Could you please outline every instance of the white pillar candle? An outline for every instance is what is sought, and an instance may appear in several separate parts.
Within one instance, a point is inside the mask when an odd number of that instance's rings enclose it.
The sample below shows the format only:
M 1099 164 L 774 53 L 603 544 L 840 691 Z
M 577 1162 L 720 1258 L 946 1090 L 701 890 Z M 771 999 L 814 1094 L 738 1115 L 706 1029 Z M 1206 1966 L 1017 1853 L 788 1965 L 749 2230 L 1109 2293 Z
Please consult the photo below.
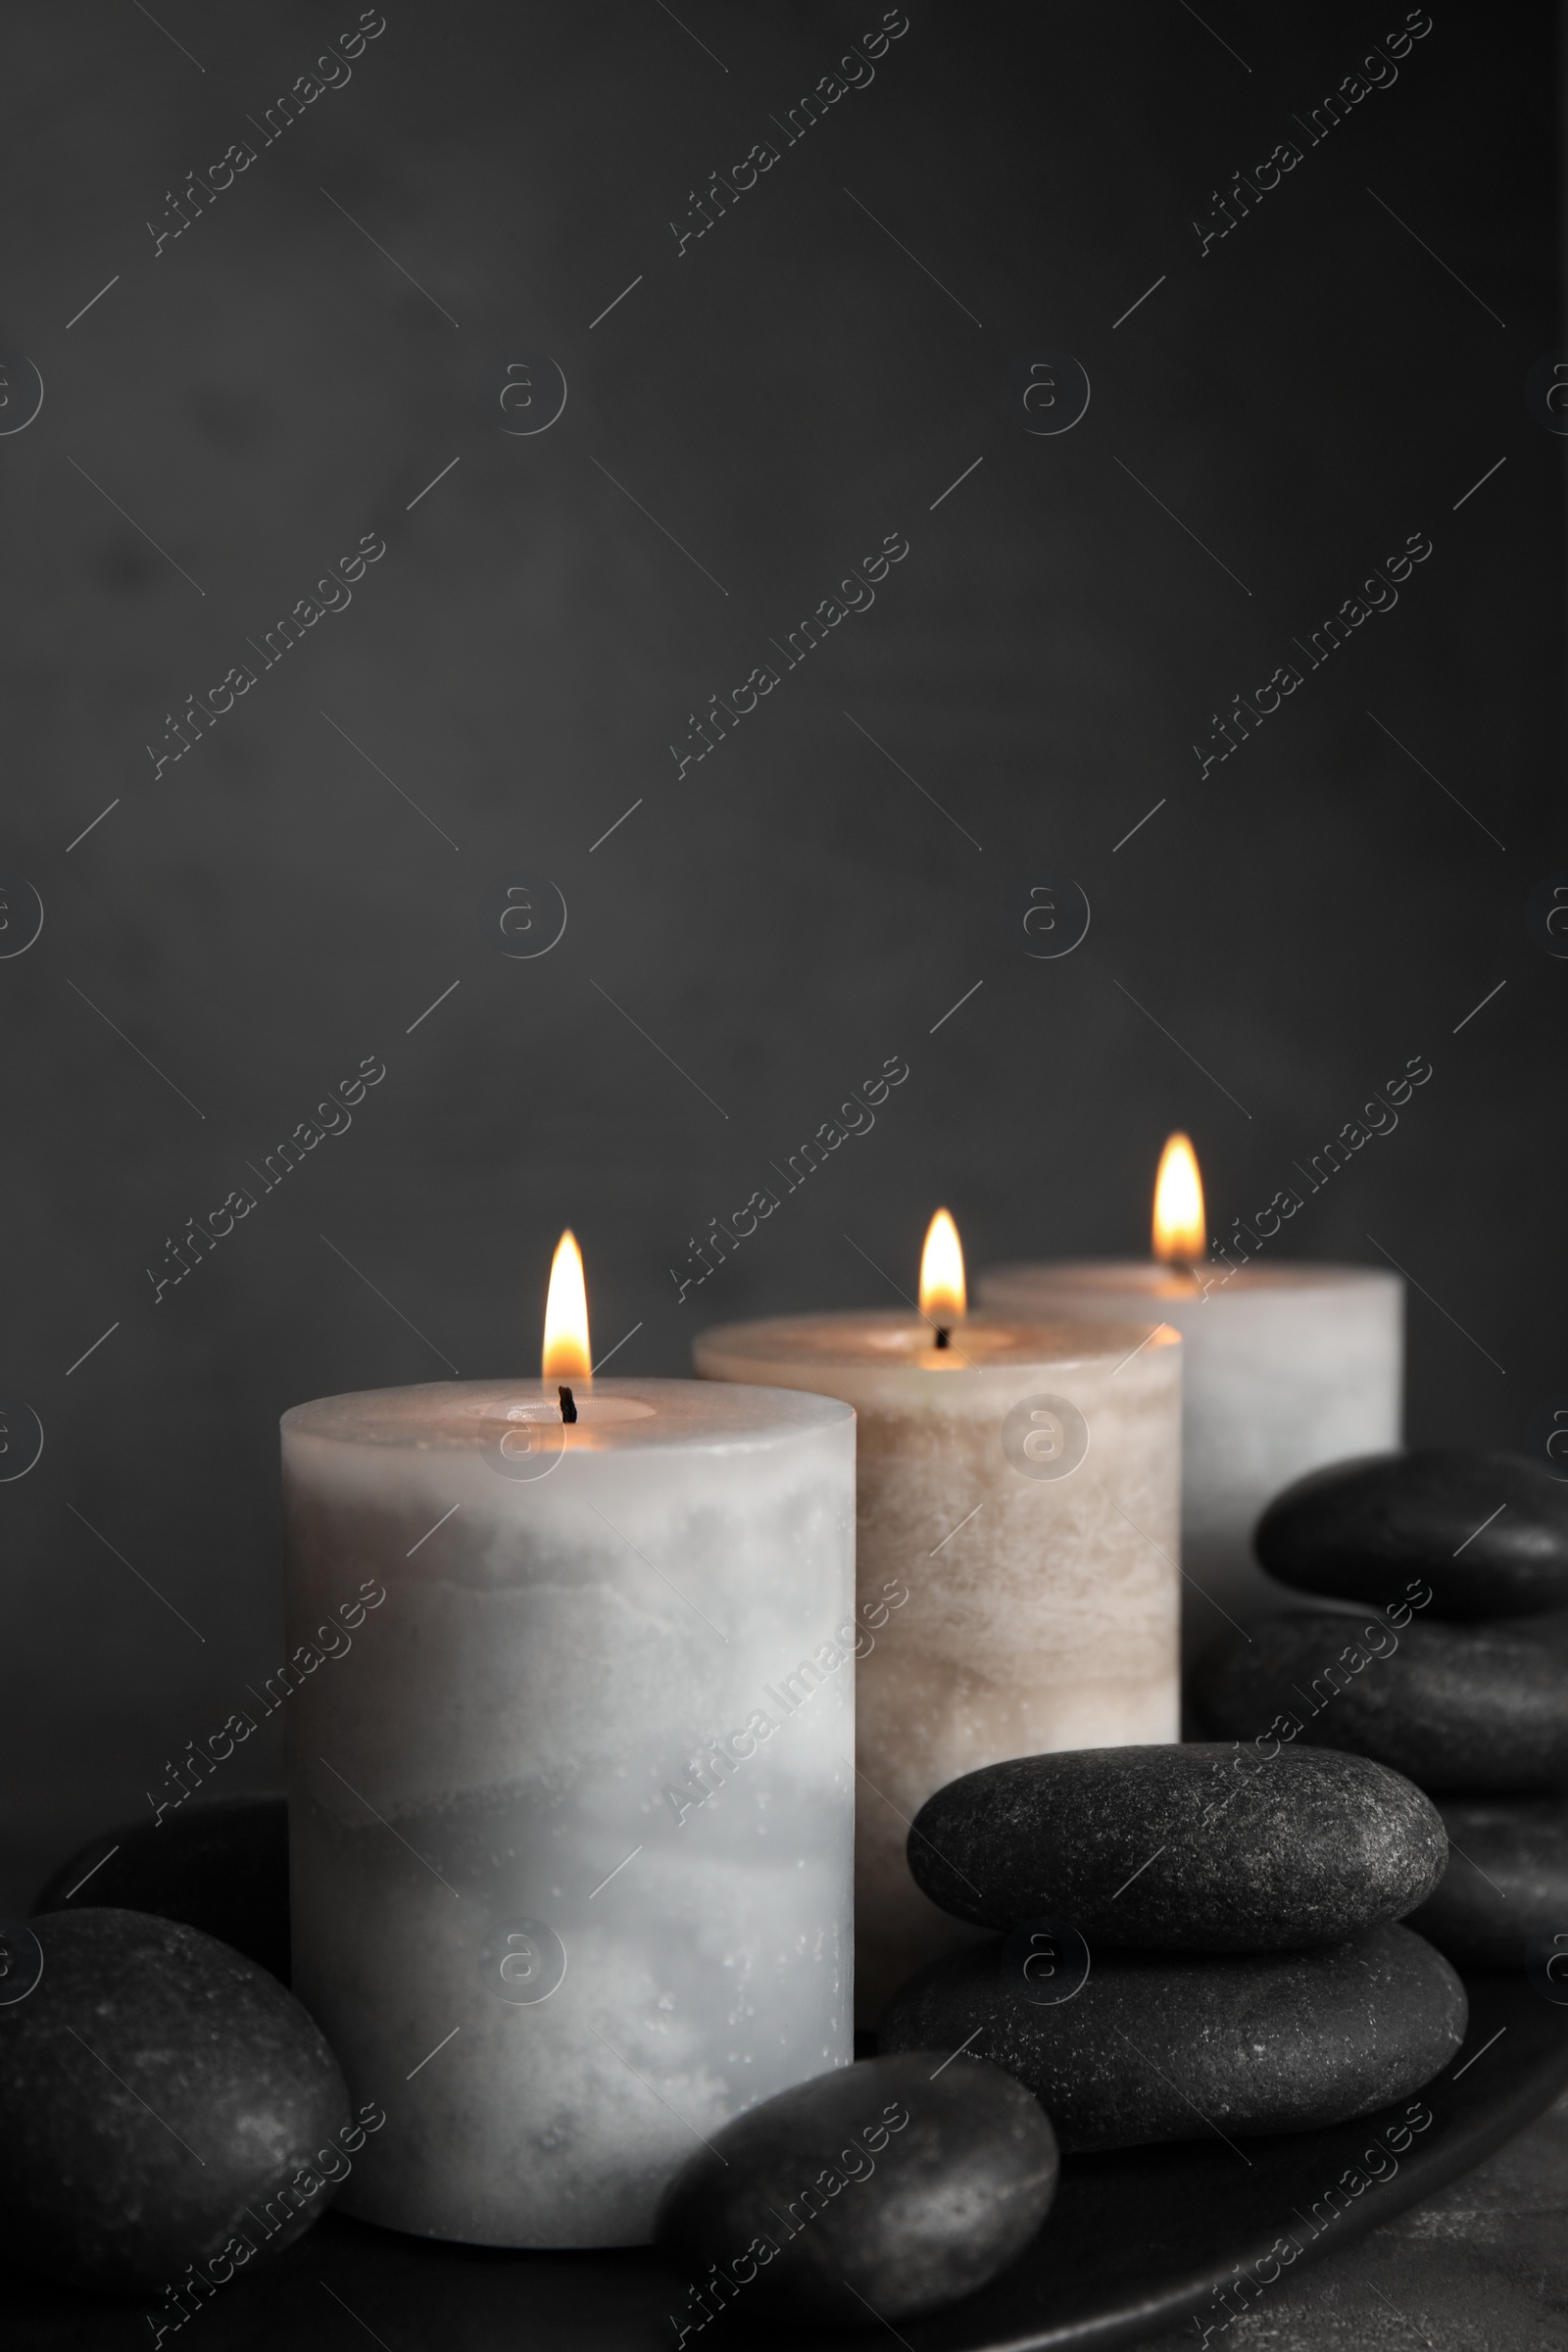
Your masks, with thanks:
M 554 1382 L 461 1383 L 342 1396 L 296 1406 L 283 1417 L 289 1638 L 301 1682 L 290 1702 L 289 1775 L 294 1985 L 336 2050 L 356 2098 L 379 2100 L 389 2120 L 357 2156 L 339 2201 L 351 2214 L 412 2232 L 501 2245 L 567 2248 L 647 2241 L 668 2179 L 723 2121 L 792 2083 L 851 2061 L 855 1416 L 826 1399 L 661 1379 L 579 1387 L 575 1426 L 564 1426 Z M 385 1588 L 385 1602 L 341 1644 L 333 1633 L 368 1579 Z
M 951 1346 L 939 1349 L 929 1322 L 896 1310 L 795 1318 L 718 1328 L 696 1341 L 696 1368 L 708 1379 L 809 1390 L 853 1403 L 858 1416 L 858 1548 L 860 1606 L 856 1887 L 857 2017 L 874 2025 L 892 1992 L 921 1963 L 968 1936 L 916 1888 L 905 1860 L 908 1827 L 923 1801 L 953 1778 L 1007 1757 L 1061 1748 L 1173 1740 L 1178 1735 L 1178 1573 L 1180 1347 L 1173 1332 L 1140 1326 L 1043 1326 L 976 1317 L 953 1323 Z
M 1403 1284 L 1396 1274 L 1378 1268 L 1271 1261 L 1208 1263 L 1201 1188 L 1190 1147 L 1173 1136 L 1162 1158 L 1158 1198 L 1179 1197 L 1166 1224 L 1156 1206 L 1155 1243 L 1197 1262 L 1061 1261 L 1000 1266 L 979 1278 L 980 1299 L 997 1313 L 1107 1318 L 1158 1314 L 1183 1336 L 1182 1560 L 1188 1582 L 1184 1625 L 1188 1654 L 1200 1650 L 1228 1628 L 1289 1604 L 1290 1595 L 1260 1573 L 1251 1554 L 1251 1532 L 1264 1506 L 1281 1488 L 1309 1470 L 1342 1457 L 1393 1448 L 1401 1442 Z

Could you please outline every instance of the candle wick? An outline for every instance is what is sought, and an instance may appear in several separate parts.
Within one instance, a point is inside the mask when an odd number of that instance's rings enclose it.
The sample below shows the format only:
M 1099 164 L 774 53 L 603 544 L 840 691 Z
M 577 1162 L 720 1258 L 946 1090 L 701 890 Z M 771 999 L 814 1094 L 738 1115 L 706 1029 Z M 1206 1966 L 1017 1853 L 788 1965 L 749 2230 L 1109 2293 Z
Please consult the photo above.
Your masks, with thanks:
M 949 1327 L 936 1327 L 934 1344 L 937 1349 L 947 1349 L 950 1346 L 951 1335 Z
M 572 1391 L 569 1386 L 564 1384 L 559 1387 L 559 1397 L 562 1419 L 564 1424 L 576 1424 L 578 1416 Z

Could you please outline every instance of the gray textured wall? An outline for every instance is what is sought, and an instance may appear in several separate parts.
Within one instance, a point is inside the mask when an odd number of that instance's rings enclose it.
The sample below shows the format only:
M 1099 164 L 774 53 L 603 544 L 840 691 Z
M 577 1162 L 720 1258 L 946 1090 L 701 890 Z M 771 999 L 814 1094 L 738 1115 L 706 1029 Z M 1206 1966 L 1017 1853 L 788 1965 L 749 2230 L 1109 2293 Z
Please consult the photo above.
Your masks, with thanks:
M 1529 936 L 1528 895 L 1567 859 L 1559 766 L 1561 444 L 1527 406 L 1526 375 L 1555 345 L 1551 18 L 1452 6 L 1313 144 L 1311 113 L 1405 11 L 931 6 L 792 144 L 788 111 L 882 15 L 877 6 L 444 6 L 396 0 L 343 80 L 269 140 L 268 110 L 358 18 L 356 8 L 83 4 L 12 15 L 0 496 L 7 562 L 5 872 L 12 942 L 43 932 L 0 966 L 8 1122 L 3 1394 L 40 1418 L 43 1457 L 3 1487 L 6 1760 L 0 1907 L 18 1907 L 63 1845 L 127 1814 L 278 1654 L 276 1415 L 292 1399 L 353 1387 L 534 1366 L 549 1248 L 568 1219 L 584 1241 L 600 1348 L 637 1326 L 616 1369 L 679 1372 L 700 1320 L 892 1297 L 867 1257 L 906 1284 L 929 1208 L 950 1201 L 973 1258 L 1141 1249 L 1158 1143 L 1178 1123 L 1198 1140 L 1217 1230 L 1262 1203 L 1413 1054 L 1434 1077 L 1288 1229 L 1298 1255 L 1397 1258 L 1412 1274 L 1411 1433 L 1514 1443 L 1568 1379 L 1563 1321 L 1561 1000 L 1568 970 Z M 890 1055 L 909 1067 L 877 1115 L 683 1302 L 669 1270 Z M 1010 368 L 1046 352 L 1077 356 L 1093 398 L 1069 433 L 1032 434 Z M 1295 648 L 1414 533 L 1433 551 L 1316 670 Z M 271 1192 L 249 1172 L 368 1057 L 386 1073 Z M 892 534 L 909 551 L 793 669 L 774 647 Z M 1024 954 L 1030 890 L 1070 876 L 1089 894 L 1090 935 L 1059 961 Z M 569 917 L 548 956 L 510 959 L 499 912 L 523 874 L 550 877 Z M 1303 682 L 1232 757 L 1201 769 L 1215 714 L 1294 662 Z M 386 549 L 270 668 L 253 648 L 368 536 Z M 537 434 L 500 388 L 530 352 L 564 370 L 565 413 Z M 690 718 L 771 662 L 780 681 L 701 762 Z M 257 1204 L 177 1286 L 166 1244 L 247 1185 Z M 1294 139 L 1301 158 L 1224 236 L 1214 194 Z M 175 760 L 172 716 L 247 662 L 257 681 Z M 778 159 L 699 236 L 701 191 L 769 140 Z M 255 1746 L 227 1768 L 234 1790 L 270 1777 Z

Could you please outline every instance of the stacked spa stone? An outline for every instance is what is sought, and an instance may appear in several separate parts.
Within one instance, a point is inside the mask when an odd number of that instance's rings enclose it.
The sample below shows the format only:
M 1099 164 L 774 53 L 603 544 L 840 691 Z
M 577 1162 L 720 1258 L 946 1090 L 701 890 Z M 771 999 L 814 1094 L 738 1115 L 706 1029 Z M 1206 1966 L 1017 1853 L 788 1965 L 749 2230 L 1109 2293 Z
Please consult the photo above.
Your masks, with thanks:
M 1376 1759 L 1411 1778 L 1435 1797 L 1452 1844 L 1444 1881 L 1410 1922 L 1463 1966 L 1519 1966 L 1534 1940 L 1568 1929 L 1568 1487 L 1529 1460 L 1448 1448 L 1349 1460 L 1311 1474 L 1281 1493 L 1262 1517 L 1253 1542 L 1262 1567 L 1289 1587 L 1363 1606 L 1354 1616 L 1336 1608 L 1296 1609 L 1221 1641 L 1199 1664 L 1191 1697 L 1207 1729 L 1245 1739 L 1268 1724 L 1282 1737 Z
M 1467 2026 L 1466 1994 L 1448 1961 L 1399 1921 L 1430 1897 L 1444 1875 L 1447 1841 L 1437 1808 L 1404 1777 L 1369 1759 L 1263 1739 L 1246 1743 L 1135 1746 L 1046 1754 L 994 1765 L 952 1783 L 924 1805 L 908 1838 L 909 1868 L 926 1894 L 957 1919 L 1004 1933 L 930 1964 L 897 1993 L 879 2029 L 882 2050 L 935 2049 L 996 2064 L 1036 2092 L 1067 2153 L 1221 2133 L 1228 2138 L 1329 2127 L 1409 2096 L 1455 2056 Z

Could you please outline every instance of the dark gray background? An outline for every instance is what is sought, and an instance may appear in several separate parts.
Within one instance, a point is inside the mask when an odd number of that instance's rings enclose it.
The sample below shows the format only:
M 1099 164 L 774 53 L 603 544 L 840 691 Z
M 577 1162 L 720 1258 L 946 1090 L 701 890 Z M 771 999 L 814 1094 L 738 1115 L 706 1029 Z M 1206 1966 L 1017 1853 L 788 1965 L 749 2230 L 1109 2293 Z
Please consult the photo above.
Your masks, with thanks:
M 678 255 L 670 224 L 881 17 L 880 8 L 625 4 L 517 9 L 398 0 L 354 69 L 157 257 L 147 224 L 357 18 L 357 8 L 90 4 L 12 15 L 4 278 L 14 417 L 37 367 L 43 411 L 0 445 L 8 573 L 5 873 L 42 894 L 43 933 L 0 971 L 8 1122 L 3 1394 L 42 1417 L 43 1457 L 0 1494 L 5 1565 L 3 1909 L 75 1839 L 126 1815 L 279 1657 L 275 1418 L 290 1401 L 347 1388 L 535 1368 L 549 1250 L 567 1220 L 584 1242 L 597 1341 L 625 1372 L 680 1372 L 699 1322 L 815 1303 L 891 1302 L 942 1200 L 971 1258 L 1144 1250 L 1153 1160 L 1170 1126 L 1194 1133 L 1218 1232 L 1258 1206 L 1412 1054 L 1431 1057 L 1431 1084 L 1287 1229 L 1292 1251 L 1410 1269 L 1410 1434 L 1513 1444 L 1568 1379 L 1563 1309 L 1563 964 L 1527 936 L 1528 893 L 1568 858 L 1560 780 L 1561 445 L 1528 413 L 1525 376 L 1555 346 L 1553 23 L 1545 10 L 1444 7 L 1400 69 L 1205 257 L 1194 227 L 1405 11 L 911 6 L 909 30 L 710 233 Z M 1416 531 L 1434 555 L 1235 758 L 1200 780 L 1192 743 Z M 911 1071 L 878 1115 L 683 1305 L 668 1269 L 891 1054 Z M 355 591 L 158 782 L 145 747 L 369 530 L 388 547 Z M 146 1271 L 368 1054 L 388 1072 L 353 1117 L 158 1305 Z M 711 757 L 677 780 L 669 745 L 892 532 L 910 554 Z M 1078 356 L 1094 397 L 1070 434 L 1032 437 L 1004 390 L 1010 363 L 1046 349 Z M 500 899 L 524 871 L 554 877 L 570 910 L 560 947 L 531 963 L 501 955 Z M 1089 938 L 1054 963 L 1022 953 L 1029 890 L 1070 875 L 1091 897 Z M 548 433 L 507 436 L 501 370 L 527 351 L 554 354 L 570 390 Z M 236 1792 L 272 1777 L 258 1740 L 217 1785 Z

